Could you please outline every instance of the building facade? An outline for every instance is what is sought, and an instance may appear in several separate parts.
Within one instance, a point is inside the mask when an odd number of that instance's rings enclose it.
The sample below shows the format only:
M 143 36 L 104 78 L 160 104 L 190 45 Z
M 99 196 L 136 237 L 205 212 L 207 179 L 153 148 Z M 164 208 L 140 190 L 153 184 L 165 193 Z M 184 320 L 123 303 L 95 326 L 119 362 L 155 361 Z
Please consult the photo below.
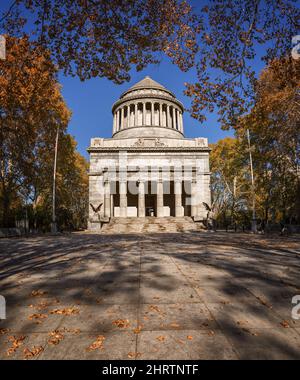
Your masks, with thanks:
M 98 229 L 102 221 L 107 222 L 114 217 L 132 217 L 143 218 L 148 216 L 159 217 L 180 217 L 187 216 L 191 217 L 196 221 L 200 221 L 206 218 L 206 210 L 202 202 L 211 203 L 210 187 L 209 150 L 207 138 L 197 138 L 189 139 L 184 137 L 183 120 L 184 107 L 170 91 L 147 76 L 121 95 L 120 99 L 115 102 L 112 108 L 113 118 L 113 132 L 111 138 L 92 138 L 88 151 L 90 155 L 89 190 L 89 229 Z

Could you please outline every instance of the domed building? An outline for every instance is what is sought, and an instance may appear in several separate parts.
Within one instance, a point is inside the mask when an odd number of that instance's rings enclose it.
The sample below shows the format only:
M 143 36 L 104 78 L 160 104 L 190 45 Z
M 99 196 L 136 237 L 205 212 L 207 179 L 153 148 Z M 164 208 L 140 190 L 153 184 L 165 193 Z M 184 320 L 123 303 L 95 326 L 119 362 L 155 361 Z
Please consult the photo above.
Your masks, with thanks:
M 137 218 L 154 217 L 190 217 L 195 221 L 200 221 L 206 218 L 207 212 L 202 202 L 210 204 L 211 198 L 210 193 L 209 150 L 207 138 L 195 138 L 189 139 L 184 137 L 183 118 L 184 108 L 181 102 L 177 100 L 173 93 L 147 76 L 122 94 L 112 107 L 113 121 L 112 138 L 92 138 L 88 151 L 90 155 L 89 190 L 89 229 L 99 229 L 99 224 L 109 221 L 113 218 L 133 217 Z

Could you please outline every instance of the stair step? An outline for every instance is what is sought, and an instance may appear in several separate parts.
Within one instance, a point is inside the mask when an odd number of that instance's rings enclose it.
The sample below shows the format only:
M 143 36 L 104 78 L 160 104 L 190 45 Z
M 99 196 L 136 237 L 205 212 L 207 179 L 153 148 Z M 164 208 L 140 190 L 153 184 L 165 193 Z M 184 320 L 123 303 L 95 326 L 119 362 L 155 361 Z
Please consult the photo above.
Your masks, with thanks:
M 118 217 L 115 217 L 111 219 L 110 223 L 103 225 L 101 232 L 105 234 L 132 233 L 161 233 L 193 231 L 202 230 L 202 224 L 194 222 L 191 217 L 147 217 L 143 218 L 131 217 L 122 218 Z

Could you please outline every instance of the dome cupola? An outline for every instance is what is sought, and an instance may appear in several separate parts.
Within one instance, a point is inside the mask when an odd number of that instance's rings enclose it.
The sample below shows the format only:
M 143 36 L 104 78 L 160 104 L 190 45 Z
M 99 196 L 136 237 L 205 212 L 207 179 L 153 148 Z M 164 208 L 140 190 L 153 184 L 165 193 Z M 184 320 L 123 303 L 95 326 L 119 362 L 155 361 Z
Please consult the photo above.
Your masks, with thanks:
M 184 110 L 182 103 L 178 101 L 173 93 L 157 82 L 152 79 L 147 75 L 145 78 L 131 87 L 120 96 L 120 99 L 115 102 L 112 108 L 113 118 L 113 138 L 151 137 L 183 138 L 183 119 L 182 117 Z

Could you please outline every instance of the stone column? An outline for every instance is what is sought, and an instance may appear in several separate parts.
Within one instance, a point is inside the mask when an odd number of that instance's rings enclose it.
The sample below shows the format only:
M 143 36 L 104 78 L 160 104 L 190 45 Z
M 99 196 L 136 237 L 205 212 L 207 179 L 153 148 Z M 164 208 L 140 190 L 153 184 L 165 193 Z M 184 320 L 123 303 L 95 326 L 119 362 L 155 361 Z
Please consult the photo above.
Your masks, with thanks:
M 137 126 L 138 124 L 138 105 L 136 102 L 135 106 L 134 111 L 135 109 L 134 113 L 135 111 L 134 116 L 134 126 Z
M 110 183 L 107 179 L 104 184 L 104 216 L 106 217 L 110 217 L 111 206 L 110 197 Z
M 142 123 L 144 127 L 146 124 L 146 103 L 143 103 L 143 108 L 142 119 Z
M 141 218 L 145 217 L 145 182 L 142 180 L 140 180 L 138 184 L 138 217 L 142 217 Z
M 179 118 L 180 130 L 183 134 L 183 122 L 181 110 L 179 113 Z
M 124 127 L 127 128 L 129 127 L 129 106 L 128 105 L 126 106 L 125 107 L 127 111 L 126 123 L 125 123 Z
M 154 125 L 154 103 L 153 102 L 149 103 L 151 104 L 151 123 L 150 123 L 153 127 Z
M 120 117 L 119 113 L 119 109 L 116 113 L 116 120 L 117 118 L 116 125 L 116 131 L 120 130 L 119 129 L 119 115 Z
M 114 215 L 114 201 L 113 194 L 111 194 L 110 197 L 110 213 L 111 219 Z
M 164 215 L 163 197 L 163 184 L 162 180 L 158 180 L 157 185 L 157 217 L 163 217 Z
M 192 217 L 197 215 L 197 184 L 196 180 L 192 180 L 191 185 L 191 215 Z
M 116 115 L 114 112 L 113 117 L 113 135 L 116 131 Z
M 119 182 L 120 204 L 120 217 L 126 217 L 127 215 L 127 181 L 123 181 L 125 180 Z
M 163 126 L 163 122 L 162 118 L 163 114 L 162 110 L 163 106 L 160 102 L 159 104 L 159 125 L 162 126 Z
M 173 128 L 176 129 L 176 111 L 174 105 L 173 108 Z
M 167 127 L 170 127 L 168 128 L 172 127 L 171 124 L 170 110 L 170 106 L 168 104 L 166 110 L 167 111 L 166 120 Z
M 185 216 L 183 215 L 182 198 L 182 182 L 178 180 L 175 180 L 174 184 L 175 202 L 175 216 L 178 217 Z
M 124 107 L 122 107 L 121 110 L 121 120 L 120 129 L 123 129 L 124 127 Z

